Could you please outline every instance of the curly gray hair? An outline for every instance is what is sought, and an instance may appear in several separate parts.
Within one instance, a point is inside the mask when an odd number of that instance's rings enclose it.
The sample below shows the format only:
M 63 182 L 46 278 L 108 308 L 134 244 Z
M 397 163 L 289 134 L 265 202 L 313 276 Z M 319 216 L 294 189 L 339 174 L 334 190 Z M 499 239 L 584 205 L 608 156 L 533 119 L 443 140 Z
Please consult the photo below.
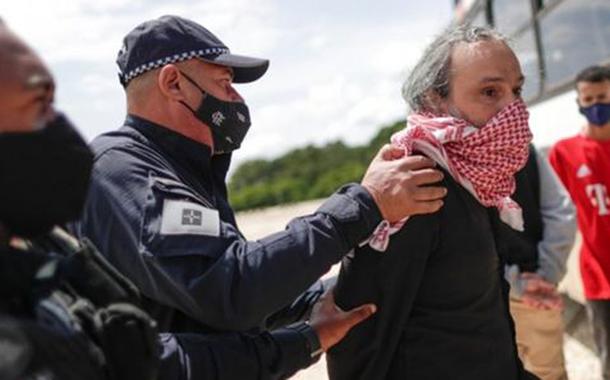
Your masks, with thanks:
M 449 93 L 451 54 L 455 46 L 460 43 L 473 43 L 481 41 L 494 40 L 502 41 L 508 45 L 508 40 L 500 33 L 490 27 L 454 26 L 445 31 L 429 45 L 403 85 L 402 91 L 403 97 L 412 111 L 416 112 L 426 110 L 429 106 L 426 101 L 426 95 L 431 90 L 435 92 L 442 98 L 446 98 Z

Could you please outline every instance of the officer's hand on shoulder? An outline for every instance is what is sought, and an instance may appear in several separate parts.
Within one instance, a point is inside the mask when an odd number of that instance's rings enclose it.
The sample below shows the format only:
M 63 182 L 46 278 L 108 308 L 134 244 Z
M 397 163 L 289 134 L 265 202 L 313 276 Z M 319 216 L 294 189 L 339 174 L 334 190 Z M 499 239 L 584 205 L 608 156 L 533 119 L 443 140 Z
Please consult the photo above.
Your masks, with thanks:
M 348 311 L 343 311 L 335 304 L 333 292 L 335 288 L 331 288 L 319 299 L 313 307 L 310 319 L 310 325 L 317 333 L 321 348 L 325 352 L 344 338 L 351 328 L 369 317 L 376 312 L 376 306 L 372 304 L 366 304 Z
M 384 219 L 390 222 L 397 222 L 410 215 L 431 213 L 440 209 L 443 203 L 442 199 L 446 194 L 446 189 L 438 186 L 426 186 L 441 181 L 444 175 L 439 171 L 434 169 L 435 163 L 431 159 L 421 156 L 405 156 L 403 149 L 392 146 L 388 144 L 381 148 L 377 155 L 372 161 L 362 181 L 362 185 L 372 196 L 381 212 Z

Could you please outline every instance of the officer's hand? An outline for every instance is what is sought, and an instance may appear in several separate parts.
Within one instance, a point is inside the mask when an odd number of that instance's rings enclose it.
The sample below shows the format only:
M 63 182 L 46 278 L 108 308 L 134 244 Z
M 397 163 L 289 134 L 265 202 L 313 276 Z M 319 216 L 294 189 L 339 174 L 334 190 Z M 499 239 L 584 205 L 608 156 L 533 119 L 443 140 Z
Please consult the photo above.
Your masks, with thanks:
M 549 309 L 554 309 L 561 310 L 563 307 L 563 301 L 555 285 L 546 281 L 539 274 L 526 272 L 521 274 L 520 281 L 523 281 L 524 285 L 523 295 L 521 299 L 524 304 L 533 308 L 548 310 Z
M 435 165 L 434 161 L 422 156 L 404 156 L 404 150 L 390 145 L 385 145 L 378 153 L 371 163 L 362 181 L 362 185 L 372 196 L 381 212 L 384 219 L 390 222 L 397 222 L 410 215 L 430 213 L 439 210 L 443 203 L 441 199 L 446 195 L 446 189 L 438 186 L 423 186 L 438 182 L 444 177 L 440 171 L 432 169 Z
M 333 294 L 334 288 L 331 288 L 319 299 L 313 307 L 310 319 L 310 324 L 317 334 L 322 348 L 325 352 L 330 348 L 342 340 L 352 327 L 371 316 L 376 310 L 376 306 L 372 304 L 366 304 L 346 312 L 342 311 L 335 303 Z

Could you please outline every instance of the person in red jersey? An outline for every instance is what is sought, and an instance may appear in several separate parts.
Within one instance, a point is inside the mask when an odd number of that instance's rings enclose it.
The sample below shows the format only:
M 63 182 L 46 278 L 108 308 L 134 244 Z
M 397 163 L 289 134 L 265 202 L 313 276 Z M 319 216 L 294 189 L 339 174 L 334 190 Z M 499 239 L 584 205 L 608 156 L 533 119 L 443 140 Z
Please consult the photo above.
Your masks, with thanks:
M 610 108 L 610 68 L 595 66 L 586 69 L 579 74 L 576 79 L 577 100 L 580 111 L 587 119 L 587 123 L 578 135 L 560 141 L 552 148 L 549 158 L 552 165 L 570 194 L 577 208 L 578 225 L 583 237 L 580 259 L 580 266 L 587 304 L 587 311 L 593 330 L 595 340 L 602 365 L 603 380 L 610 379 L 610 204 Z

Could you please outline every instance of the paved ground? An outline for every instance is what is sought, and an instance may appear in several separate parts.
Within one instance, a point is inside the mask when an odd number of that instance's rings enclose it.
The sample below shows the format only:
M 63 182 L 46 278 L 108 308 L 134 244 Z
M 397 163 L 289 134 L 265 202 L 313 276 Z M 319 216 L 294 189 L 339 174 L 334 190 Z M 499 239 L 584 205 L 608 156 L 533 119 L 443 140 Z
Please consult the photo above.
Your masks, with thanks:
M 297 204 L 241 213 L 237 215 L 238 224 L 245 235 L 250 239 L 257 239 L 270 233 L 282 230 L 288 221 L 294 217 L 308 214 L 314 211 L 319 205 L 321 201 L 310 201 Z M 569 335 L 565 335 L 564 350 L 569 380 L 602 380 L 599 376 L 599 364 L 591 350 Z M 582 301 L 582 289 L 579 279 L 576 254 L 570 258 L 568 275 L 560 287 L 565 292 L 578 301 Z M 327 379 L 325 362 L 323 357 L 317 364 L 296 374 L 291 380 L 323 380 Z M 328 274 L 336 273 L 339 267 L 335 266 Z

